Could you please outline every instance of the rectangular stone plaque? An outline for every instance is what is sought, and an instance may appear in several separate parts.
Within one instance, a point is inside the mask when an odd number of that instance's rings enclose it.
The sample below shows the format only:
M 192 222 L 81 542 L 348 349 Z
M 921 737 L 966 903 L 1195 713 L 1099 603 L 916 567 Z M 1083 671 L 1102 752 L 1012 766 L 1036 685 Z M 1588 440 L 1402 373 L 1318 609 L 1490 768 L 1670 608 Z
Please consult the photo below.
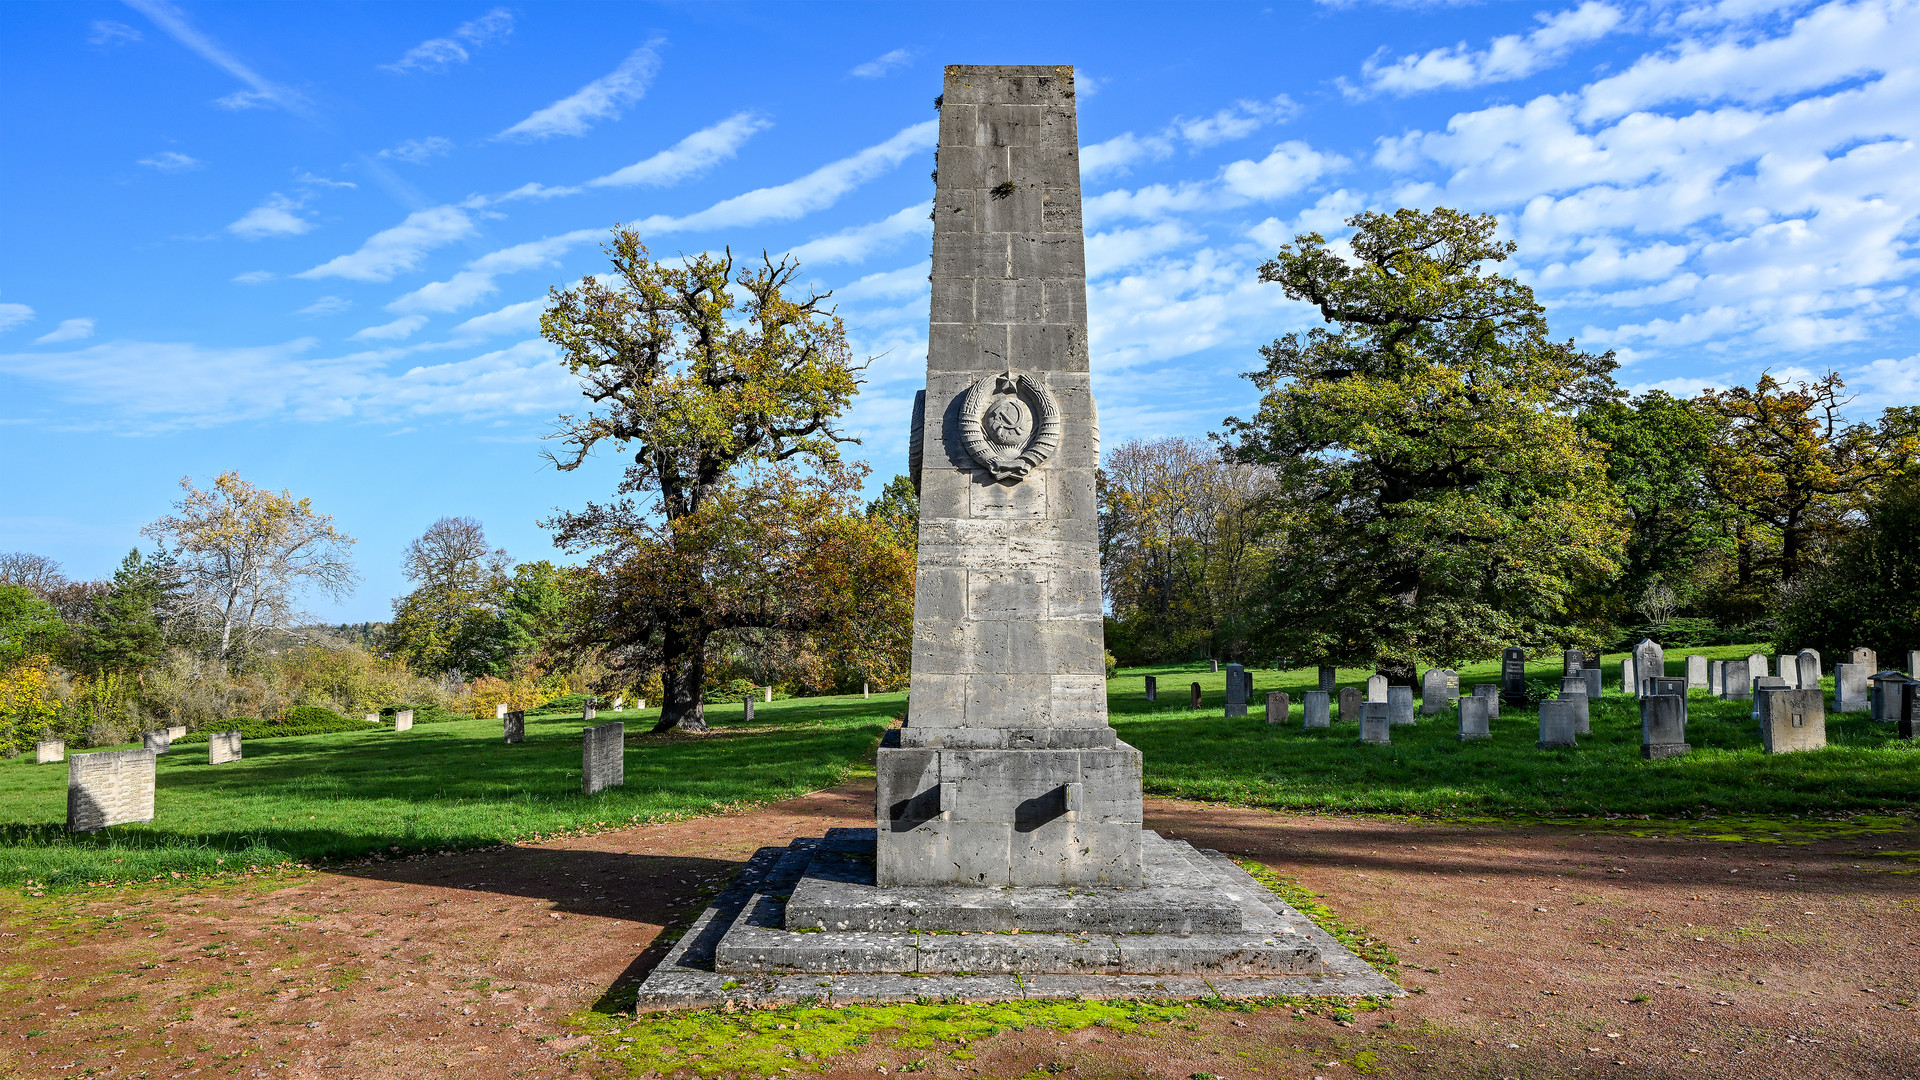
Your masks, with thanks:
M 1364 699 L 1362 691 L 1357 687 L 1343 687 L 1338 692 L 1339 719 L 1344 722 L 1355 722 L 1361 718 Z
M 1284 723 L 1290 714 L 1290 697 L 1286 692 L 1268 692 L 1266 699 L 1266 722 L 1270 724 Z
M 1489 706 L 1489 702 L 1497 699 L 1478 695 L 1461 698 L 1459 709 L 1459 725 L 1458 738 L 1462 741 L 1491 738 Z
M 1496 684 L 1475 684 L 1473 696 L 1488 699 L 1488 716 L 1491 721 L 1499 718 L 1501 702 L 1500 695 L 1500 685 Z
M 403 713 L 396 713 L 394 720 L 394 731 L 399 732 L 409 731 L 414 723 L 414 717 L 410 710 Z M 378 714 L 371 714 L 368 719 L 373 722 L 378 722 Z
M 1758 721 L 1764 752 L 1771 753 L 1818 749 L 1826 746 L 1824 693 L 1817 687 L 1812 689 L 1789 689 L 1773 690 L 1760 694 L 1758 700 L 1759 714 Z
M 219 764 L 242 760 L 242 732 L 236 729 L 226 731 L 209 733 L 209 764 Z
M 1577 673 L 1585 664 L 1585 653 L 1579 649 L 1566 649 L 1563 654 L 1563 676 L 1571 676 Z
M 593 794 L 610 787 L 624 786 L 624 722 L 612 722 L 583 729 L 583 772 L 582 789 L 584 794 Z
M 1202 684 L 1194 681 L 1190 686 L 1189 709 L 1197 711 L 1203 707 L 1203 695 Z
M 1409 686 L 1388 686 L 1386 692 L 1386 700 L 1388 707 L 1390 723 L 1396 725 L 1410 725 L 1416 722 L 1413 700 L 1413 688 Z
M 1145 700 L 1151 702 L 1157 700 L 1157 678 L 1154 676 L 1144 676 L 1144 696 Z
M 508 703 L 496 703 L 496 719 L 500 719 L 504 720 L 510 710 Z
M 1386 676 L 1379 674 L 1375 674 L 1368 677 L 1366 681 L 1366 702 L 1383 702 L 1387 701 L 1388 680 Z
M 63 740 L 55 739 L 44 739 L 36 741 L 36 763 L 40 764 L 61 762 L 65 760 L 65 745 Z
M 1324 690 L 1311 690 L 1303 693 L 1303 729 L 1308 730 L 1330 728 L 1330 694 Z
M 1598 701 L 1603 695 L 1603 679 L 1601 669 L 1596 666 L 1583 668 L 1581 673 L 1588 683 L 1587 694 L 1590 700 Z
M 1651 760 L 1680 756 L 1690 753 L 1690 746 L 1685 742 L 1686 712 L 1684 699 L 1673 695 L 1649 695 L 1642 698 L 1640 703 L 1643 734 L 1642 757 Z
M 1576 699 L 1564 699 L 1544 700 L 1539 704 L 1539 735 L 1537 746 L 1541 748 L 1567 748 L 1576 746 L 1577 725 L 1576 702 L 1584 702 L 1584 695 Z
M 1574 731 L 1576 735 L 1590 734 L 1590 700 L 1586 693 L 1587 684 L 1585 678 L 1562 678 L 1558 701 L 1569 702 L 1574 720 Z
M 1326 665 L 1320 665 L 1317 672 L 1318 680 L 1317 687 L 1320 691 L 1331 693 L 1336 690 L 1337 670 L 1334 666 Z
M 1848 663 L 1835 665 L 1834 672 L 1835 688 L 1833 702 L 1833 712 L 1864 712 L 1869 710 L 1869 688 L 1868 679 L 1871 669 L 1863 665 Z
M 1708 676 L 1708 665 L 1707 658 L 1701 655 L 1689 655 L 1685 658 L 1686 668 L 1686 682 L 1688 690 L 1697 689 L 1709 689 Z
M 1746 700 L 1751 696 L 1752 686 L 1748 662 L 1744 660 L 1731 660 L 1725 662 L 1722 678 L 1722 692 L 1724 700 Z
M 71 832 L 79 833 L 96 831 L 116 824 L 151 821 L 154 817 L 156 753 L 147 749 L 77 754 L 69 758 L 68 827 Z
M 1366 702 L 1361 705 L 1360 722 L 1360 742 L 1384 745 L 1390 743 L 1390 731 L 1391 723 L 1386 702 Z
M 1514 647 L 1503 650 L 1501 672 L 1501 691 L 1503 699 L 1506 703 L 1524 707 L 1527 703 L 1526 678 L 1526 652 L 1519 648 Z
M 1237 717 L 1247 715 L 1248 689 L 1243 667 L 1238 664 L 1229 664 L 1226 671 L 1225 717 Z
M 518 744 L 524 742 L 525 732 L 525 719 L 523 710 L 510 711 L 502 720 L 503 728 L 504 744 Z
M 167 728 L 159 730 L 142 733 L 143 749 L 155 754 L 164 754 L 168 752 L 172 736 Z

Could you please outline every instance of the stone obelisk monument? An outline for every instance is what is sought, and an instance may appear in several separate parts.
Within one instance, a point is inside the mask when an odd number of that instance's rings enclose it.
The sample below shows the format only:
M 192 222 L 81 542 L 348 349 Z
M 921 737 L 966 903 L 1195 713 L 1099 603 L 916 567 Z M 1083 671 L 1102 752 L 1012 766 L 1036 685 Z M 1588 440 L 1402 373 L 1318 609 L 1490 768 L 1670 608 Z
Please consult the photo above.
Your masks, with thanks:
M 1139 885 L 1141 881 L 1141 757 L 1107 725 L 1095 478 L 1098 424 L 1090 387 L 1084 248 L 1073 73 L 1067 67 L 949 67 L 941 107 L 934 218 L 927 387 L 915 408 L 913 473 L 920 492 L 920 526 L 909 713 L 897 747 L 879 751 L 877 876 L 883 885 Z
M 916 405 L 911 445 L 921 510 L 910 697 L 906 721 L 878 749 L 876 829 L 835 828 L 757 853 L 644 980 L 637 1000 L 660 1005 L 832 1000 L 1396 994 L 1400 991 L 1223 856 L 1142 830 L 1141 759 L 1107 724 L 1094 478 L 1098 432 L 1090 385 L 1073 70 L 1065 67 L 947 67 L 940 119 L 927 386 Z

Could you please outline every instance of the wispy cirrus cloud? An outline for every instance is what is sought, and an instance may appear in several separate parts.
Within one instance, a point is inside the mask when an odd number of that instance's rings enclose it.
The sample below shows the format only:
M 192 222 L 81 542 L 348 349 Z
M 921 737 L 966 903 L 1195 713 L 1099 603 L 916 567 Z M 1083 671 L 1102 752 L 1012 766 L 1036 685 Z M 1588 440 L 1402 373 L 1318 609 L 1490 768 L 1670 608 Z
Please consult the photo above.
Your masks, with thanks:
M 176 173 L 199 170 L 205 167 L 205 163 L 186 154 L 174 151 L 163 151 L 147 158 L 139 159 L 136 163 L 164 173 Z
M 313 229 L 314 224 L 300 213 L 304 201 L 288 197 L 276 192 L 226 227 L 228 232 L 247 240 L 259 240 L 268 238 L 303 235 Z
M 35 315 L 34 309 L 29 305 L 12 302 L 0 302 L 0 332 L 8 331 L 33 319 Z
M 364 328 L 350 336 L 350 340 L 399 340 L 410 336 L 426 324 L 429 318 L 424 315 L 412 315 L 403 317 L 388 323 Z
M 398 313 L 451 312 L 470 306 L 497 291 L 496 278 L 504 274 L 557 266 L 560 257 L 573 248 L 604 236 L 605 229 L 587 228 L 515 245 L 489 253 L 471 261 L 460 271 L 445 281 L 434 282 L 403 295 L 386 305 L 387 310 Z
M 869 255 L 895 247 L 906 238 L 931 235 L 930 202 L 921 202 L 905 208 L 878 221 L 850 228 L 802 244 L 787 252 L 804 266 L 864 261 Z
M 911 63 L 913 55 L 908 49 L 894 49 L 874 59 L 855 66 L 848 73 L 854 77 L 870 79 L 882 77 Z
M 96 321 L 91 318 L 80 317 L 63 320 L 54 330 L 35 339 L 37 344 L 51 344 L 80 340 L 93 336 Z
M 476 230 L 469 216 L 456 206 L 439 206 L 413 212 L 401 224 L 375 234 L 354 252 L 340 256 L 295 275 L 307 279 L 339 277 L 368 282 L 387 282 L 400 273 L 416 268 L 427 252 L 473 234 Z
M 1163 160 L 1172 156 L 1180 145 L 1192 150 L 1206 149 L 1224 142 L 1248 136 L 1266 126 L 1285 122 L 1298 114 L 1299 106 L 1287 95 L 1281 94 L 1264 101 L 1243 99 L 1208 116 L 1196 117 L 1177 117 L 1158 132 L 1141 137 L 1130 131 L 1081 149 L 1081 170 L 1084 178 L 1093 179 L 1109 173 L 1123 173 L 1134 164 L 1150 160 Z
M 504 8 L 494 8 L 481 17 L 462 24 L 446 37 L 428 39 L 415 46 L 392 64 L 382 65 L 382 69 L 397 72 L 418 71 L 436 73 L 453 65 L 467 63 L 471 57 L 470 48 L 478 48 L 507 37 L 513 29 L 514 17 Z
M 423 164 L 435 157 L 444 156 L 452 151 L 454 145 L 451 140 L 440 136 L 430 136 L 422 139 L 404 141 L 393 147 L 387 148 L 378 152 L 379 157 L 395 159 L 414 164 Z
M 771 126 L 771 120 L 754 111 L 746 110 L 732 115 L 716 124 L 693 133 L 674 145 L 634 164 L 577 185 L 549 187 L 532 182 L 496 198 L 483 201 L 496 203 L 523 199 L 547 199 L 580 194 L 590 189 L 638 186 L 669 186 L 697 176 L 736 156 L 740 147 L 755 134 Z
M 134 43 L 143 40 L 143 35 L 136 29 L 118 21 L 97 19 L 92 21 L 87 39 L 88 43 L 97 46 L 108 46 Z
M 528 117 L 497 134 L 494 138 L 512 141 L 536 141 L 554 137 L 583 135 L 601 120 L 618 119 L 626 107 L 644 96 L 658 70 L 664 39 L 655 38 L 628 55 L 614 71 L 587 84 L 574 93 L 532 113 Z
M 1459 89 L 1525 78 L 1557 62 L 1579 46 L 1595 41 L 1622 27 L 1626 16 L 1617 6 L 1596 0 L 1587 0 L 1575 8 L 1534 16 L 1542 24 L 1527 34 L 1508 34 L 1493 39 L 1485 49 L 1473 49 L 1465 43 L 1386 61 L 1379 53 L 1362 64 L 1362 85 L 1343 84 L 1343 89 L 1351 98 L 1376 93 L 1406 95 L 1441 89 Z
M 128 5 L 143 14 L 179 43 L 246 85 L 244 89 L 219 99 L 216 103 L 227 108 L 279 107 L 305 116 L 311 109 L 306 97 L 290 88 L 263 77 L 189 22 L 184 14 L 165 0 L 124 0 Z

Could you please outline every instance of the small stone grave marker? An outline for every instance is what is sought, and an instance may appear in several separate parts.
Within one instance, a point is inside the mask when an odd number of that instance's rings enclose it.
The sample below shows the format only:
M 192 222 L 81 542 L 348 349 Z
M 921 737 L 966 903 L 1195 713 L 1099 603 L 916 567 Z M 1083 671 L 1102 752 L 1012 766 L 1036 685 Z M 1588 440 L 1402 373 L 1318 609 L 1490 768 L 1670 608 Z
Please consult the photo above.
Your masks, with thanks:
M 172 736 L 167 728 L 154 731 L 146 732 L 142 734 L 143 749 L 154 754 L 164 754 L 168 752 Z
M 753 722 L 754 718 L 755 700 L 755 696 L 750 693 L 743 698 L 743 718 L 744 722 Z M 588 719 L 593 718 L 589 715 Z
M 1361 705 L 1360 722 L 1360 741 L 1364 743 L 1379 744 L 1390 744 L 1390 721 L 1388 713 L 1388 702 L 1366 702 Z
M 1916 737 L 1916 724 L 1920 724 L 1920 688 L 1920 682 L 1911 682 L 1904 687 L 1902 708 L 1897 730 L 1900 738 L 1910 741 Z
M 1797 689 L 1805 689 L 1820 690 L 1822 674 L 1818 655 L 1804 650 L 1796 656 Z
M 1242 666 L 1236 663 L 1228 665 L 1226 672 L 1225 717 L 1239 717 L 1247 715 L 1247 684 Z
M 1571 648 L 1564 651 L 1563 658 L 1563 676 L 1572 676 L 1584 667 L 1585 657 L 1584 652 L 1579 649 Z
M 1330 694 L 1336 690 L 1337 670 L 1333 665 L 1319 665 L 1317 674 L 1318 676 L 1317 689 Z
M 1368 677 L 1366 681 L 1366 701 L 1370 703 L 1375 702 L 1385 702 L 1387 698 L 1388 678 L 1380 674 L 1375 674 Z
M 509 705 L 503 702 L 496 704 L 496 719 L 505 719 L 509 711 Z
M 1671 695 L 1647 695 L 1640 702 L 1643 734 L 1642 757 L 1651 760 L 1680 756 L 1690 753 L 1690 746 L 1685 742 L 1686 712 L 1684 699 Z
M 1152 702 L 1157 700 L 1157 678 L 1154 676 L 1144 676 L 1144 700 Z
M 1445 710 L 1452 701 L 1458 700 L 1458 673 L 1452 669 L 1434 668 L 1426 670 L 1422 680 L 1421 711 L 1423 715 L 1433 715 Z
M 1717 660 L 1710 660 L 1707 666 L 1707 688 L 1709 693 L 1717 697 L 1723 696 L 1725 661 Z
M 1636 665 L 1633 657 L 1626 657 L 1621 662 L 1621 677 L 1623 693 L 1629 696 L 1639 696 L 1640 690 L 1639 683 L 1636 677 Z
M 226 731 L 209 733 L 209 764 L 219 764 L 242 760 L 242 733 L 238 728 Z
M 378 712 L 369 712 L 363 715 L 365 723 L 380 723 L 380 718 Z
M 1386 692 L 1386 699 L 1389 713 L 1390 723 L 1394 725 L 1410 725 L 1416 722 L 1413 700 L 1413 688 L 1409 686 L 1388 686 Z
M 1688 690 L 1699 689 L 1708 689 L 1707 657 L 1700 655 L 1687 655 L 1686 660 L 1686 686 Z
M 504 744 L 518 744 L 524 742 L 525 726 L 524 710 L 515 710 L 510 712 L 502 719 L 503 729 Z
M 1491 738 L 1489 704 L 1498 699 L 1476 694 L 1470 697 L 1462 697 L 1459 707 L 1459 723 L 1458 740 L 1463 741 Z
M 36 741 L 36 763 L 40 764 L 61 762 L 65 760 L 65 745 L 63 740 L 57 739 L 42 739 Z
M 1908 673 L 1912 678 L 1920 679 L 1920 650 L 1913 650 L 1908 653 Z
M 1558 700 L 1570 702 L 1574 718 L 1574 730 L 1576 735 L 1590 734 L 1590 700 L 1586 694 L 1587 684 L 1585 678 L 1562 678 Z
M 409 731 L 414 723 L 414 718 L 411 710 L 404 713 L 396 713 L 394 720 L 394 731 L 399 732 Z M 377 714 L 373 719 L 377 722 Z
M 625 699 L 623 695 L 619 695 L 614 698 L 611 707 L 611 711 L 622 711 L 625 703 Z
M 1190 683 L 1190 710 L 1198 710 L 1202 708 L 1203 702 L 1203 695 L 1201 683 L 1197 682 Z
M 1303 730 L 1321 729 L 1330 728 L 1330 693 L 1325 690 L 1310 690 L 1303 693 Z
M 1218 659 L 1210 660 L 1210 673 L 1219 673 L 1220 669 Z
M 1824 677 L 1825 673 L 1822 657 L 1818 650 L 1812 649 L 1802 649 L 1798 655 L 1803 658 L 1811 657 L 1814 670 L 1818 676 Z
M 1351 722 L 1359 720 L 1362 714 L 1364 699 L 1362 691 L 1357 687 L 1343 687 L 1338 692 L 1339 719 L 1344 722 Z
M 76 833 L 92 832 L 117 824 L 151 821 L 154 817 L 156 754 L 148 749 L 77 754 L 70 757 L 67 817 L 69 831 Z
M 1877 669 L 1877 657 L 1874 650 L 1863 647 L 1856 647 L 1850 653 L 1850 663 L 1864 667 L 1870 671 Z
M 1637 685 L 1642 687 L 1650 678 L 1666 676 L 1664 650 L 1659 644 L 1648 638 L 1635 647 L 1633 656 Z
M 1869 694 L 1871 720 L 1891 723 L 1897 722 L 1902 698 L 1903 688 L 1910 679 L 1904 673 L 1894 670 L 1884 670 L 1869 676 L 1870 689 Z
M 1483 683 L 1474 685 L 1473 696 L 1486 699 L 1488 703 L 1487 714 L 1490 720 L 1499 719 L 1501 702 L 1499 684 L 1489 684 Z
M 1603 679 L 1601 669 L 1597 666 L 1583 668 L 1581 673 L 1588 683 L 1588 696 L 1591 701 L 1600 699 L 1603 693 Z
M 1501 671 L 1501 695 L 1505 703 L 1523 707 L 1527 704 L 1526 677 L 1526 652 L 1518 647 L 1511 647 L 1503 651 Z
M 1286 721 L 1290 712 L 1290 696 L 1283 692 L 1274 691 L 1268 693 L 1266 699 L 1266 722 L 1270 724 L 1280 724 Z
M 624 786 L 624 722 L 613 722 L 583 729 L 583 794 L 593 794 L 610 787 Z
M 1811 689 L 1802 688 L 1771 690 L 1759 695 L 1758 705 L 1759 709 L 1758 723 L 1764 751 L 1770 754 L 1824 748 L 1827 744 L 1824 723 L 1824 694 L 1818 687 Z
M 1537 746 L 1541 748 L 1568 748 L 1577 746 L 1576 716 L 1574 702 L 1568 699 L 1542 700 L 1539 704 L 1539 735 Z
M 188 731 L 186 725 L 173 725 L 166 729 L 170 740 L 176 740 L 185 737 Z
M 1798 673 L 1797 656 L 1789 654 L 1777 654 L 1774 661 L 1775 674 L 1782 678 L 1789 689 L 1798 689 Z
M 1725 662 L 1723 673 L 1723 699 L 1728 700 L 1745 700 L 1751 696 L 1752 688 L 1748 662 L 1744 660 L 1730 660 Z
M 1866 712 L 1870 706 L 1868 698 L 1868 668 L 1857 663 L 1835 664 L 1834 673 L 1835 687 L 1833 703 L 1833 712 Z
M 594 698 L 589 698 L 583 703 L 582 710 L 582 718 L 583 722 L 591 722 L 597 718 L 597 709 L 598 701 Z

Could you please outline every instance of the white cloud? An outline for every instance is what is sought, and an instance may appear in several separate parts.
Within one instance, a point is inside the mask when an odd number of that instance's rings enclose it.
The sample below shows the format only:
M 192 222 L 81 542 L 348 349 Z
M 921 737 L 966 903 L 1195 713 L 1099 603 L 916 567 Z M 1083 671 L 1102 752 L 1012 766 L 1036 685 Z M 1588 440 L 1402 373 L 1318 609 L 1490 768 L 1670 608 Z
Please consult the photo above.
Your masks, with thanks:
M 1337 155 L 1324 154 L 1297 140 L 1291 140 L 1277 145 L 1268 156 L 1258 161 L 1244 160 L 1231 163 L 1222 171 L 1221 180 L 1225 190 L 1251 200 L 1272 200 L 1300 191 L 1322 176 L 1345 166 L 1345 160 Z
M 884 142 L 824 166 L 796 180 L 729 198 L 704 210 L 682 217 L 654 215 L 636 225 L 643 233 L 692 230 L 747 225 L 768 221 L 791 220 L 831 205 L 850 190 L 898 166 L 905 158 L 933 149 L 938 131 L 937 119 L 909 126 Z
M 387 70 L 402 72 L 412 70 L 438 72 L 453 64 L 464 63 L 470 59 L 469 46 L 476 48 L 508 36 L 513 28 L 513 16 L 505 8 L 495 8 L 479 18 L 463 24 L 447 37 L 428 39 L 415 46 L 393 64 L 382 66 Z
M 296 213 L 303 207 L 301 201 L 288 198 L 278 193 L 273 193 L 263 202 L 226 227 L 228 231 L 246 240 L 259 240 L 264 238 L 302 235 L 312 230 L 312 222 Z
M 1182 248 L 1191 248 L 1204 242 L 1205 237 L 1179 222 L 1162 222 L 1134 229 L 1118 229 L 1086 236 L 1086 266 L 1089 279 L 1096 279 L 1136 265 L 1152 257 Z
M 859 263 L 878 251 L 891 249 L 907 237 L 931 235 L 932 223 L 929 217 L 932 202 L 922 202 L 903 209 L 876 222 L 849 228 L 828 236 L 809 241 L 787 252 L 804 266 L 840 263 Z
M 174 173 L 197 170 L 203 168 L 205 163 L 188 155 L 173 151 L 162 151 L 148 158 L 141 159 L 136 163 L 167 173 Z
M 228 108 L 241 108 L 277 106 L 302 115 L 308 114 L 310 107 L 305 98 L 297 92 L 261 76 L 215 41 L 190 24 L 183 13 L 165 0 L 124 0 L 127 4 L 146 16 L 183 46 L 247 85 L 246 89 L 219 99 L 217 103 Z
M 96 19 L 92 21 L 87 39 L 89 43 L 98 46 L 137 42 L 143 40 L 143 35 L 133 27 L 116 21 Z
M 1383 63 L 1378 53 L 1363 64 L 1364 91 L 1346 87 L 1350 96 L 1363 96 L 1367 91 L 1405 95 L 1440 89 L 1459 89 L 1525 78 L 1561 60 L 1575 48 L 1599 39 L 1621 27 L 1625 15 L 1615 6 L 1595 0 L 1587 0 L 1578 7 L 1554 13 L 1536 13 L 1542 25 L 1526 35 L 1505 35 L 1494 39 L 1485 50 L 1473 50 L 1464 43 Z
M 849 74 L 855 77 L 868 79 L 881 77 L 909 64 L 913 58 L 911 52 L 905 49 L 895 49 L 867 62 L 863 63 L 852 68 Z
M 37 344 L 52 344 L 85 339 L 93 335 L 95 323 L 94 319 L 81 317 L 63 320 L 54 330 L 35 339 Z
M 265 270 L 256 270 L 239 273 L 229 280 L 235 283 L 246 285 L 260 285 L 276 280 L 277 276 L 274 272 Z
M 1117 189 L 1083 200 L 1083 216 L 1089 228 L 1102 228 L 1109 222 L 1125 219 L 1155 220 L 1198 211 L 1228 209 L 1259 201 L 1270 201 L 1295 194 L 1330 173 L 1346 168 L 1350 162 L 1339 155 L 1318 152 L 1302 141 L 1292 140 L 1279 144 L 1263 160 L 1244 159 L 1225 165 L 1213 181 L 1183 181 L 1177 184 L 1155 184 L 1133 190 Z
M 379 156 L 404 161 L 415 164 L 423 164 L 434 157 L 443 156 L 451 152 L 454 144 L 449 139 L 439 136 L 431 136 L 421 139 L 404 141 L 396 146 L 379 151 Z
M 34 309 L 28 305 L 9 302 L 0 302 L 0 332 L 4 332 L 32 320 L 35 314 Z
M 1174 147 L 1170 140 L 1162 136 L 1139 137 L 1130 131 L 1102 142 L 1082 147 L 1080 153 L 1082 179 L 1090 179 L 1112 172 L 1118 172 L 1143 159 L 1164 159 L 1173 153 Z
M 835 299 L 850 301 L 898 298 L 930 294 L 929 274 L 931 269 L 931 260 L 922 260 L 914 264 L 893 270 L 864 275 L 851 284 L 834 290 Z
M 410 336 L 427 323 L 428 317 L 424 315 L 409 315 L 385 324 L 367 327 L 350 336 L 350 340 L 399 340 Z
M 386 305 L 387 310 L 398 313 L 449 312 L 470 306 L 498 290 L 494 279 L 501 274 L 558 266 L 559 257 L 575 247 L 606 235 L 602 229 L 581 229 L 494 251 L 469 262 L 463 269 L 445 281 L 433 282 L 400 297 Z
M 498 134 L 495 138 L 530 141 L 565 135 L 578 136 L 586 133 L 599 119 L 618 119 L 625 107 L 644 95 L 659 67 L 659 50 L 665 40 L 656 38 L 632 52 L 613 72 L 589 83 L 573 94 L 539 110 Z
M 1124 173 L 1133 164 L 1146 160 L 1163 160 L 1172 156 L 1178 144 L 1183 143 L 1191 150 L 1206 149 L 1224 142 L 1245 137 L 1270 124 L 1283 123 L 1297 115 L 1299 108 L 1288 95 L 1281 94 L 1267 101 L 1242 99 L 1210 116 L 1195 118 L 1177 117 L 1157 134 L 1138 136 L 1130 131 L 1101 142 L 1083 147 L 1080 154 L 1082 178 L 1091 179 L 1110 173 Z
M 589 187 L 620 187 L 641 185 L 668 186 L 697 175 L 735 156 L 740 146 L 755 134 L 771 126 L 770 120 L 752 111 L 743 111 L 688 136 L 673 146 L 642 161 L 586 182 Z
M 427 252 L 473 234 L 475 229 L 468 215 L 457 207 L 439 206 L 411 213 L 401 224 L 373 235 L 355 252 L 337 257 L 296 275 L 302 278 L 342 277 L 360 281 L 385 282 L 402 272 L 414 269 Z
M 336 296 L 329 295 L 320 297 L 312 303 L 298 310 L 295 314 L 308 317 L 322 317 L 340 313 L 349 309 L 354 305 L 351 300 Z
M 452 328 L 452 336 L 456 338 L 474 338 L 527 333 L 538 334 L 540 316 L 548 303 L 544 297 L 514 304 L 470 319 Z

